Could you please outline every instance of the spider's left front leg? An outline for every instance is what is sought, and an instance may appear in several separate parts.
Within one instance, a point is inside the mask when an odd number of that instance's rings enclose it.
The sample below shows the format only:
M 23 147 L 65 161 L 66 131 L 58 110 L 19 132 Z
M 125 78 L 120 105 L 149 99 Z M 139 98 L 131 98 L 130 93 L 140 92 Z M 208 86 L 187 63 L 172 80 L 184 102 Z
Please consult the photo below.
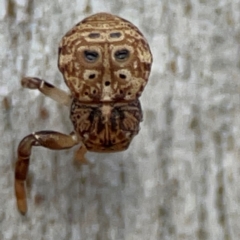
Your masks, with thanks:
M 68 135 L 57 132 L 51 131 L 41 131 L 39 132 L 33 133 L 23 138 L 18 147 L 18 159 L 16 163 L 15 170 L 15 191 L 18 209 L 23 214 L 25 214 L 27 210 L 26 191 L 25 187 L 25 183 L 27 176 L 29 165 L 31 150 L 33 146 L 41 146 L 49 149 L 58 150 L 70 148 L 75 145 L 80 143 L 80 140 L 77 134 L 75 133 Z
M 72 99 L 70 95 L 65 91 L 56 87 L 53 85 L 42 79 L 34 77 L 24 77 L 21 81 L 22 86 L 29 89 L 37 89 L 42 93 L 45 95 L 61 104 L 65 105 L 69 107 L 72 101 Z

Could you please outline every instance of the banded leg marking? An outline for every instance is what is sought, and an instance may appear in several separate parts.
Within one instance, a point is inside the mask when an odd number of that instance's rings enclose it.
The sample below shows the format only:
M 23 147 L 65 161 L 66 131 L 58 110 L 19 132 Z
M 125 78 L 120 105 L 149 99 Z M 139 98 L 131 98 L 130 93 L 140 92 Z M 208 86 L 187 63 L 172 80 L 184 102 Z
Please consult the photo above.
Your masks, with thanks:
M 59 103 L 65 105 L 69 107 L 71 105 L 72 99 L 70 95 L 65 91 L 60 89 L 45 81 L 41 79 L 33 77 L 26 77 L 21 80 L 21 82 L 22 86 L 26 88 L 33 89 L 37 89 L 45 95 L 49 97 Z
M 26 192 L 25 183 L 27 176 L 29 165 L 31 150 L 33 146 L 41 146 L 49 149 L 58 150 L 70 148 L 79 143 L 78 136 L 74 133 L 68 135 L 57 132 L 51 131 L 41 131 L 39 132 L 33 133 L 23 138 L 18 147 L 18 157 L 15 168 L 15 191 L 18 210 L 24 215 L 27 211 L 27 207 Z

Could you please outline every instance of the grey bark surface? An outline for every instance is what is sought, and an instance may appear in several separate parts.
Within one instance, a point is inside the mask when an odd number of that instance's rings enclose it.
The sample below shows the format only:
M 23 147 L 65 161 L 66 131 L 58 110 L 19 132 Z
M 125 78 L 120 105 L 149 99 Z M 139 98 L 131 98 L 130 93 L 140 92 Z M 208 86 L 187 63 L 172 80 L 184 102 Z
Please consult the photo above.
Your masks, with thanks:
M 236 0 L 207 1 L 201 0 L 170 1 L 166 0 L 76 1 L 55 0 L 51 1 L 11 0 L 0 0 L 0 129 L 1 135 L 0 158 L 0 239 L 7 240 L 19 239 L 24 240 L 43 239 L 50 240 L 84 240 L 88 239 L 105 240 L 140 240 L 231 240 L 240 240 L 240 118 L 240 83 L 240 2 Z M 63 89 L 67 89 L 60 73 L 57 68 L 57 50 L 60 39 L 72 26 L 87 16 L 97 12 L 109 12 L 129 20 L 139 27 L 149 41 L 153 53 L 154 61 L 151 77 L 141 99 L 144 115 L 141 131 L 135 138 L 127 151 L 113 154 L 88 153 L 87 157 L 92 161 L 89 166 L 76 167 L 73 163 L 74 149 L 59 151 L 53 151 L 37 147 L 33 149 L 28 180 L 28 214 L 24 217 L 19 214 L 16 208 L 13 184 L 17 145 L 22 138 L 33 131 L 52 130 L 68 133 L 72 130 L 68 109 L 59 105 L 36 91 L 24 89 L 20 86 L 20 79 L 24 76 L 34 76 L 42 78 Z

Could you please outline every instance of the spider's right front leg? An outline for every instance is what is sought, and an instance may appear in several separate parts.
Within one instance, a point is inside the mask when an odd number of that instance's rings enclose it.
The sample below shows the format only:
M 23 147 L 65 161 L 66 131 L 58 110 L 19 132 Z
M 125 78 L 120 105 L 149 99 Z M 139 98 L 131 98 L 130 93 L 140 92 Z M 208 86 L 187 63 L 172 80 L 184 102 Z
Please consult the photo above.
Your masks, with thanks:
M 32 146 L 41 146 L 49 149 L 58 150 L 70 148 L 75 145 L 81 143 L 76 133 L 73 133 L 69 135 L 63 134 L 58 132 L 50 131 L 41 131 L 39 132 L 33 133 L 23 138 L 18 147 L 18 159 L 16 163 L 15 170 L 15 191 L 18 209 L 23 214 L 25 214 L 27 210 L 26 191 L 25 187 L 25 183 L 29 166 L 29 162 Z
M 70 95 L 66 92 L 41 79 L 33 77 L 26 77 L 21 80 L 21 82 L 22 86 L 26 88 L 33 89 L 37 89 L 45 95 L 56 101 L 61 104 L 68 106 L 70 106 L 72 99 Z

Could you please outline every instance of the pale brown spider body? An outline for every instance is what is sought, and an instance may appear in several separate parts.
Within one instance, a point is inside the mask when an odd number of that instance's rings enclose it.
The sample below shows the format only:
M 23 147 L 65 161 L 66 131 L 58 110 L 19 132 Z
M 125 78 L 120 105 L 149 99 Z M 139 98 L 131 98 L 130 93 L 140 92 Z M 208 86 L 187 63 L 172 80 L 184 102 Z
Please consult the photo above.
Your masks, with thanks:
M 44 94 L 60 103 L 71 107 L 70 118 L 74 127 L 74 131 L 69 135 L 51 131 L 42 131 L 28 135 L 20 143 L 18 149 L 18 161 L 16 162 L 15 177 L 15 189 L 18 208 L 21 213 L 25 214 L 27 210 L 25 183 L 27 175 L 31 150 L 32 146 L 42 146 L 51 149 L 57 150 L 70 148 L 77 144 L 82 143 L 74 158 L 82 162 L 86 161 L 84 155 L 87 150 L 98 152 L 112 152 L 121 151 L 127 149 L 132 139 L 139 132 L 139 125 L 142 120 L 142 112 L 139 98 L 148 80 L 152 62 L 152 57 L 150 49 L 146 40 L 139 30 L 131 23 L 119 17 L 105 13 L 99 13 L 86 18 L 74 27 L 63 37 L 59 47 L 59 51 L 58 66 L 71 93 L 70 95 L 43 80 L 37 78 L 27 77 L 22 79 L 22 86 L 32 89 L 37 89 Z

